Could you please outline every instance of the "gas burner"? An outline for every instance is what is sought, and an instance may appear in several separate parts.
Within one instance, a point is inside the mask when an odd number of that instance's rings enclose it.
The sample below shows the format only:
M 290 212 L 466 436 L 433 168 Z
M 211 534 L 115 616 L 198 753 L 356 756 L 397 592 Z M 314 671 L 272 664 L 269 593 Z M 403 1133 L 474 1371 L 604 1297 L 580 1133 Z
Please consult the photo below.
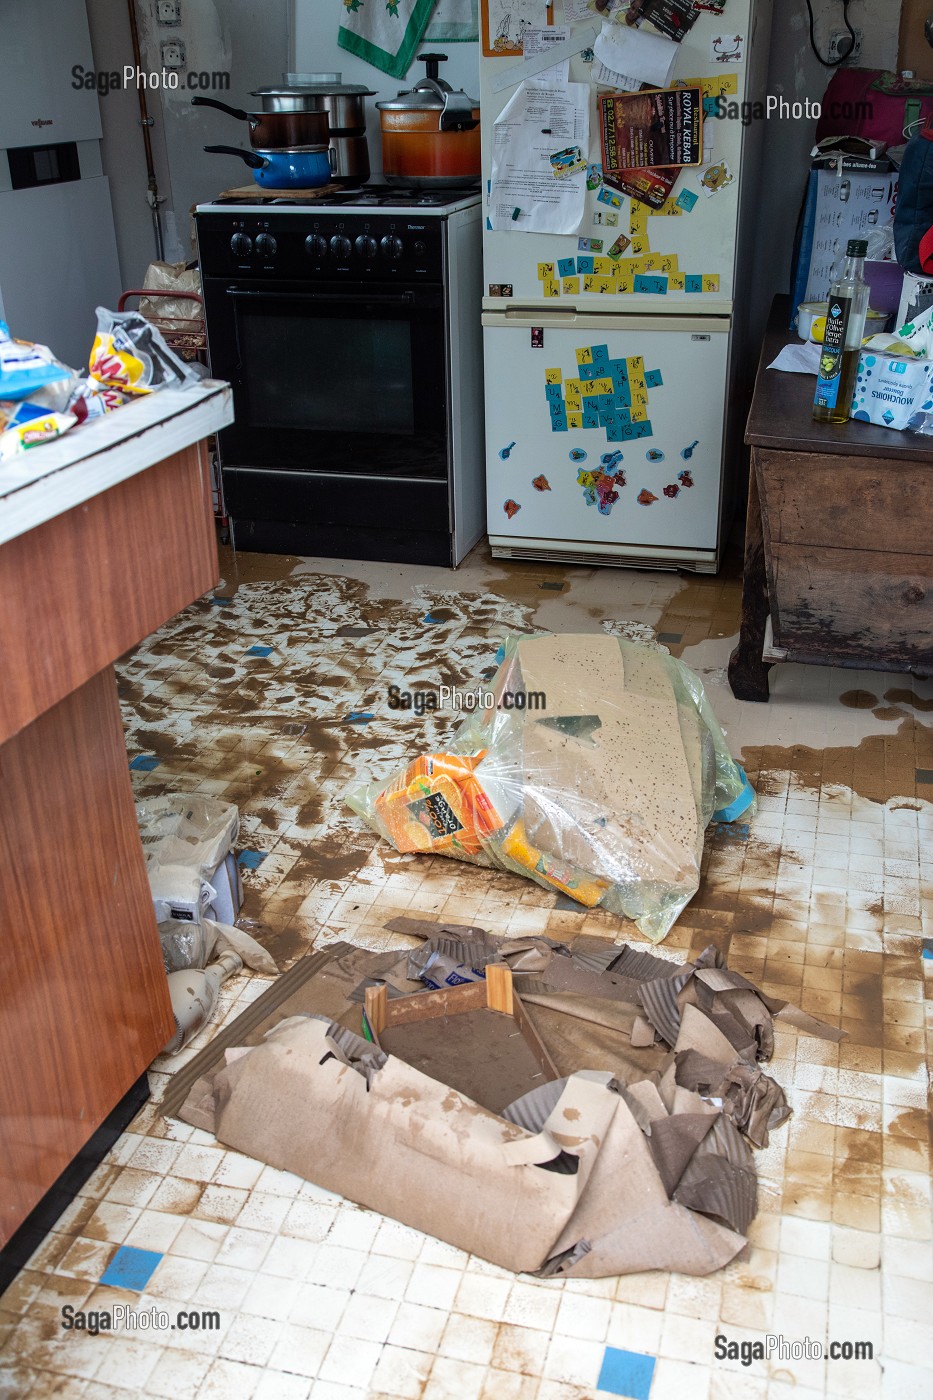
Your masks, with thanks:
M 289 208 L 329 208 L 342 207 L 404 209 L 413 208 L 445 208 L 477 193 L 478 186 L 474 184 L 455 188 L 411 188 L 372 184 L 323 192 L 319 195 L 300 193 L 292 194 L 285 189 L 273 195 L 260 196 L 263 206 L 276 209 Z M 219 197 L 213 204 L 231 207 L 257 204 L 257 196 L 237 191 Z

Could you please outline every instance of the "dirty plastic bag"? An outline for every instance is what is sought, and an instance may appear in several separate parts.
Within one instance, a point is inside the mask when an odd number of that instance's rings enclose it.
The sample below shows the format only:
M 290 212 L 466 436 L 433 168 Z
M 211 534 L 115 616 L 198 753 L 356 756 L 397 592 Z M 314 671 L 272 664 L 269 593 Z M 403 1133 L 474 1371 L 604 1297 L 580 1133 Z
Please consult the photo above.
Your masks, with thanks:
M 159 331 L 137 311 L 112 312 L 103 307 L 96 307 L 97 331 L 90 354 L 88 378 L 108 388 L 113 388 L 130 395 L 142 395 L 166 388 L 183 389 L 198 382 L 199 375 L 172 351 Z
M 698 887 L 705 829 L 711 820 L 749 820 L 755 795 L 732 757 L 699 678 L 686 665 L 655 647 L 600 634 L 510 637 L 500 652 L 500 667 L 489 686 L 478 689 L 477 702 L 445 753 L 421 756 L 390 778 L 359 787 L 346 798 L 349 806 L 399 850 L 439 853 L 521 874 L 588 907 L 600 907 L 632 920 L 652 942 L 663 939 Z
M 239 830 L 239 814 L 236 806 L 216 798 L 190 794 L 168 794 L 145 799 L 137 803 L 137 816 L 157 920 L 180 919 L 198 923 L 216 898 L 216 892 L 210 883 L 211 878 L 234 844 Z
M 203 323 L 203 311 L 200 303 L 191 299 L 192 295 L 200 296 L 201 290 L 200 275 L 197 266 L 190 266 L 184 262 L 172 263 L 154 261 L 148 265 L 143 284 L 144 289 L 160 292 L 173 292 L 175 296 L 140 297 L 139 311 L 147 320 L 157 320 L 164 331 L 191 331 L 194 323 Z
M 219 953 L 230 950 L 238 954 L 245 965 L 267 976 L 277 976 L 278 968 L 270 954 L 250 935 L 234 927 L 205 918 L 199 923 L 169 918 L 158 924 L 164 966 L 167 973 L 195 968 L 204 968 Z

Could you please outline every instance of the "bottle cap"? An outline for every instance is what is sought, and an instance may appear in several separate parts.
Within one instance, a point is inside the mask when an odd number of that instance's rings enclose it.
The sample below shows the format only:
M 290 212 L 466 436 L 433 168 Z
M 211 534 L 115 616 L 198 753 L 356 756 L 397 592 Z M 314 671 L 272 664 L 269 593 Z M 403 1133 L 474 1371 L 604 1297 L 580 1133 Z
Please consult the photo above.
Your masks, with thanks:
M 867 256 L 868 244 L 866 240 L 853 239 L 848 242 L 847 247 L 847 257 L 852 258 L 863 258 Z

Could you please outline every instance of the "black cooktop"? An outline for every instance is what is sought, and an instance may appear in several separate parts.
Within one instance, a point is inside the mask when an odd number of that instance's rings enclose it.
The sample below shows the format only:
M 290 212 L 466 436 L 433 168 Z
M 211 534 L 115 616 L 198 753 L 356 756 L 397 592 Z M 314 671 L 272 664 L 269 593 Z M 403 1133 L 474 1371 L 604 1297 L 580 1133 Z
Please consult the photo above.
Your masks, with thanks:
M 477 192 L 479 183 L 455 188 L 412 188 L 375 184 L 329 191 L 318 196 L 304 194 L 292 195 L 284 189 L 273 198 L 264 197 L 260 202 L 271 207 L 300 206 L 327 208 L 344 206 L 410 208 L 441 207 L 452 205 Z M 239 193 L 220 197 L 211 202 L 215 205 L 233 206 L 254 204 L 259 201 L 249 195 Z

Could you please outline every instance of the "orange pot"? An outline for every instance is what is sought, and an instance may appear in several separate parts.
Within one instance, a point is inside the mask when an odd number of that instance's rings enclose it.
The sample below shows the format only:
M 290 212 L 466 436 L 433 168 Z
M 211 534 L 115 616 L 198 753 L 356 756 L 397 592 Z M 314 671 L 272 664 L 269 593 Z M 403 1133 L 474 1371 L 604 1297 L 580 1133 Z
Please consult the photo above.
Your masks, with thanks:
M 395 99 L 377 102 L 382 127 L 384 179 L 390 184 L 455 186 L 477 181 L 481 173 L 479 106 L 461 90 L 456 91 L 438 76 L 439 65 L 447 56 L 439 54 L 425 54 L 420 56 L 427 66 L 427 76 L 408 91 L 400 92 Z

